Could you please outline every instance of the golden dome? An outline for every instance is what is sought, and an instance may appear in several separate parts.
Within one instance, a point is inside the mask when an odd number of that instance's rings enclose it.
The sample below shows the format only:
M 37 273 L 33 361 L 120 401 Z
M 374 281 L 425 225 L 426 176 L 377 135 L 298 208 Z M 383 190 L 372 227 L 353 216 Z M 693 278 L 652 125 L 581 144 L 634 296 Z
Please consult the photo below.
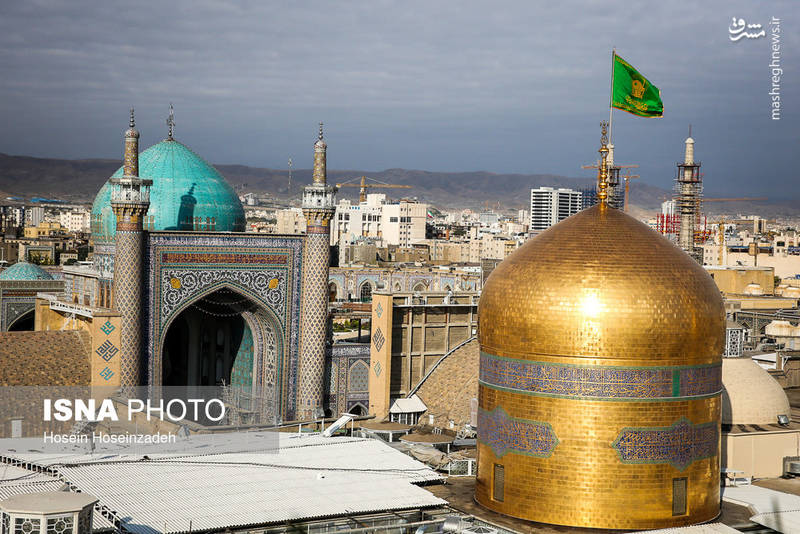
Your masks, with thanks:
M 501 263 L 487 280 L 480 299 L 479 318 L 482 350 L 501 356 L 528 359 L 544 355 L 610 360 L 647 359 L 652 365 L 681 363 L 687 365 L 718 361 L 723 350 L 725 321 L 722 297 L 712 279 L 699 264 L 677 247 L 642 223 L 618 210 L 599 204 L 570 217 L 530 240 Z
M 721 361 L 725 338 L 725 316 L 722 298 L 711 277 L 692 258 L 646 226 L 618 210 L 601 203 L 568 218 L 528 242 L 496 267 L 484 286 L 479 305 L 479 372 L 476 501 L 491 510 L 528 520 L 577 527 L 637 530 L 676 527 L 713 520 L 719 513 L 719 476 Z

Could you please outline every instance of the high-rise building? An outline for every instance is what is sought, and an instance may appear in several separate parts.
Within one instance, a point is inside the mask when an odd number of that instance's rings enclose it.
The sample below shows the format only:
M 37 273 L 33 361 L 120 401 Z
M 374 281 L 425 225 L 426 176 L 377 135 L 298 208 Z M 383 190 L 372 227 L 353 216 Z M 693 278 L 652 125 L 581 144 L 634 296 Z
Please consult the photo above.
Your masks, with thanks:
M 566 218 L 576 213 L 582 209 L 582 192 L 563 188 L 556 189 L 549 187 L 542 187 L 531 190 L 530 203 L 530 231 L 534 232 L 544 230 Z
M 25 226 L 35 227 L 39 225 L 44 219 L 45 213 L 45 209 L 42 207 L 35 206 L 33 207 L 28 207 L 24 212 L 25 222 Z

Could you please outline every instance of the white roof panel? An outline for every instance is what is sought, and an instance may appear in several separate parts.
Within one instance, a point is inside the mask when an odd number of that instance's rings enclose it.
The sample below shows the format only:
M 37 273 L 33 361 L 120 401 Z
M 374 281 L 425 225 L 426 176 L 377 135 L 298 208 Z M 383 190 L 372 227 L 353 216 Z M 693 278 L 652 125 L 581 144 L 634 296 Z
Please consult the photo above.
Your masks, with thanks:
M 390 413 L 415 413 L 427 411 L 427 407 L 421 399 L 415 394 L 407 398 L 400 398 L 396 399 L 390 408 Z

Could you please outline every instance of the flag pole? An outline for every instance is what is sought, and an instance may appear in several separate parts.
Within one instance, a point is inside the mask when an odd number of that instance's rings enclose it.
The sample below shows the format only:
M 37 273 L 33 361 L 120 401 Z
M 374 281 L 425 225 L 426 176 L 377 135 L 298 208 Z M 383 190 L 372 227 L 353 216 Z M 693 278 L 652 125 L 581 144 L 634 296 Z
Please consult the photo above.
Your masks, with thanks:
M 612 49 L 612 64 L 611 83 L 611 87 L 609 107 L 609 132 L 608 130 L 609 138 L 609 144 L 613 144 L 612 136 L 613 114 L 613 100 L 614 80 L 615 46 Z

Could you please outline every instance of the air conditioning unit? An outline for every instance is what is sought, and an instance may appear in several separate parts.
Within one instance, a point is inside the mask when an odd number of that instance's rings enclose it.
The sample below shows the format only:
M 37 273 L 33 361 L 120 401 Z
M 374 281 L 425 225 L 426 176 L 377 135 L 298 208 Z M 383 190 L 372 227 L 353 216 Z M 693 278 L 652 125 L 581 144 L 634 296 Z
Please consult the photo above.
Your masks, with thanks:
M 783 477 L 791 477 L 800 476 L 800 456 L 788 456 L 783 458 Z

